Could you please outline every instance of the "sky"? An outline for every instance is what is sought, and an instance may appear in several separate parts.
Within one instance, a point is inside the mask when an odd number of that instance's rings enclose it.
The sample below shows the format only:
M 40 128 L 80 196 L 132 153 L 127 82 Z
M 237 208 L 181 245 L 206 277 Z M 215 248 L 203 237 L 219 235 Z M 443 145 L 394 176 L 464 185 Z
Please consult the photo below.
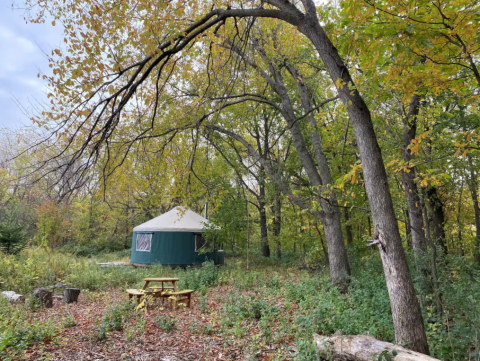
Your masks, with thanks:
M 43 24 L 27 24 L 23 18 L 25 13 L 19 9 L 12 10 L 10 1 L 0 0 L 0 128 L 6 128 L 17 129 L 26 125 L 31 125 L 29 118 L 24 113 L 21 106 L 31 113 L 36 103 L 46 101 L 46 82 L 37 77 L 39 70 L 46 75 L 51 75 L 51 70 L 48 66 L 48 62 L 43 52 L 51 53 L 51 49 L 61 44 L 63 37 L 62 27 L 58 26 L 52 26 L 50 20 Z M 326 0 L 317 0 L 316 2 L 326 2 Z
M 33 110 L 32 105 L 39 101 L 46 101 L 46 82 L 36 76 L 40 70 L 47 75 L 51 75 L 51 70 L 48 66 L 48 62 L 42 51 L 50 53 L 52 48 L 58 46 L 63 38 L 62 28 L 58 26 L 52 26 L 50 21 L 44 24 L 27 24 L 23 18 L 24 14 L 23 10 L 12 10 L 7 1 L 0 1 L 0 128 L 7 127 L 15 130 L 26 125 L 31 125 L 29 119 L 17 105 L 15 99 L 28 110 Z

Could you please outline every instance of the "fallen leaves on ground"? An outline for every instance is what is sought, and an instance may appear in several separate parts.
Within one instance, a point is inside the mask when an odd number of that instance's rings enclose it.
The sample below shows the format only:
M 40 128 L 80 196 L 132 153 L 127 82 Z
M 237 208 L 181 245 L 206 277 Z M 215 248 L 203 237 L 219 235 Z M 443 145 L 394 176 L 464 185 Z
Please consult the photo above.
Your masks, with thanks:
M 136 320 L 129 320 L 120 331 L 109 331 L 105 340 L 99 340 L 96 336 L 99 324 L 109 308 L 126 300 L 126 294 L 119 289 L 101 293 L 81 293 L 78 303 L 67 305 L 56 299 L 53 308 L 41 310 L 32 314 L 32 318 L 43 320 L 57 317 L 59 320 L 68 316 L 76 325 L 66 325 L 53 341 L 48 341 L 28 348 L 18 360 L 31 360 L 46 359 L 62 361 L 100 360 L 185 361 L 210 361 L 243 360 L 250 351 L 247 346 L 256 341 L 255 336 L 260 331 L 252 325 L 249 334 L 239 339 L 218 332 L 215 318 L 218 313 L 219 301 L 229 291 L 229 285 L 212 289 L 208 296 L 208 312 L 201 312 L 198 295 L 192 298 L 192 308 L 180 308 L 173 312 L 166 301 L 164 305 L 160 300 L 155 300 L 144 317 L 145 323 L 141 327 L 135 324 Z M 286 339 L 283 345 L 257 345 L 256 360 L 272 361 L 278 347 L 294 349 L 293 340 Z M 176 320 L 175 328 L 169 333 L 157 325 L 156 318 L 163 315 L 173 315 Z M 285 360 L 293 359 L 288 356 Z

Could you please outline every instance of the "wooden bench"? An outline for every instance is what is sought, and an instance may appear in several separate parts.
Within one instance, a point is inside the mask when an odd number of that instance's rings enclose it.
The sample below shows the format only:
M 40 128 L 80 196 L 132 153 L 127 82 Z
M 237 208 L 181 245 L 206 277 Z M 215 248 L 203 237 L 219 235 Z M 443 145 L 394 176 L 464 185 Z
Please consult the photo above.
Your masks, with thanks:
M 143 290 L 135 289 L 127 289 L 126 291 L 130 299 L 135 296 L 136 296 L 137 300 L 137 303 L 140 303 L 141 298 L 146 294 Z
M 182 290 L 184 291 L 170 292 L 164 292 L 163 295 L 165 296 L 169 296 L 169 299 L 172 300 L 172 308 L 175 312 L 177 305 L 177 303 L 181 301 L 187 301 L 187 307 L 191 308 L 191 296 L 194 291 L 192 290 Z

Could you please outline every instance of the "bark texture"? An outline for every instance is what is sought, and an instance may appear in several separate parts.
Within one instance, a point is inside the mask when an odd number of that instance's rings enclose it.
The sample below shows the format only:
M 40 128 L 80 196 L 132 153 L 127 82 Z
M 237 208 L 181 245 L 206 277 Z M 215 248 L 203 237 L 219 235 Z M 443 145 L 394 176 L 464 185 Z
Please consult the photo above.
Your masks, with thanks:
M 262 185 L 260 188 L 260 195 L 261 199 L 259 205 L 260 223 L 261 243 L 262 253 L 263 257 L 270 257 L 270 251 L 268 238 L 267 221 L 265 205 L 264 198 L 265 200 L 265 193 L 264 188 Z
M 63 302 L 66 303 L 71 303 L 75 302 L 76 303 L 78 302 L 78 298 L 80 293 L 80 289 L 76 288 L 66 288 L 64 291 L 64 295 Z
M 437 268 L 437 249 L 435 244 L 431 239 L 430 224 L 428 218 L 428 214 L 426 205 L 424 200 L 425 196 L 423 190 L 420 198 L 424 217 L 424 221 L 426 234 L 426 238 L 427 242 L 430 247 L 430 258 L 431 272 L 433 283 L 433 289 L 435 296 L 436 303 L 437 309 L 437 313 L 441 315 L 443 312 L 443 307 L 441 297 L 439 290 L 439 286 Z
M 427 248 L 424 231 L 423 217 L 418 190 L 415 180 L 416 176 L 416 170 L 413 166 L 402 170 L 402 179 L 407 203 L 409 223 L 411 230 L 412 247 L 415 252 L 425 252 Z M 403 135 L 402 158 L 407 165 L 415 158 L 408 148 L 416 136 L 417 122 L 417 117 L 419 112 L 420 100 L 420 95 L 414 95 L 411 99 L 408 113 L 403 117 L 404 129 Z
M 444 227 L 445 223 L 445 217 L 443 207 L 443 203 L 439 197 L 437 187 L 433 186 L 426 187 L 426 195 L 427 203 L 431 211 L 433 231 L 435 243 L 440 246 L 445 254 L 448 254 L 448 250 L 446 242 L 446 236 Z
M 410 350 L 394 344 L 378 340 L 371 336 L 367 335 L 341 336 L 325 337 L 315 334 L 314 339 L 320 360 L 357 361 L 366 361 L 377 360 L 381 354 L 387 352 L 391 358 L 396 361 L 441 361 L 424 354 Z M 395 350 L 396 356 L 392 356 Z
M 273 229 L 273 233 L 275 237 L 276 243 L 276 255 L 278 259 L 281 259 L 282 251 L 281 242 L 279 236 L 280 238 L 281 230 L 281 223 L 282 215 L 281 206 L 282 208 L 281 191 L 277 188 L 279 187 L 275 187 L 275 213 Z
M 53 307 L 53 291 L 42 288 L 36 288 L 33 293 L 35 298 L 39 299 L 42 303 L 42 304 L 45 308 L 49 308 Z

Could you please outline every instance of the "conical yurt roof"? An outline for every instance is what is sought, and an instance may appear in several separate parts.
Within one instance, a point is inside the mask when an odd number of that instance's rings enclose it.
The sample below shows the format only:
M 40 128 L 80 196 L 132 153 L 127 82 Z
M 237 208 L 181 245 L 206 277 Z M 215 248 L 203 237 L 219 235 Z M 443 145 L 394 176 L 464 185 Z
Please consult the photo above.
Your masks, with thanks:
M 203 232 L 206 225 L 210 223 L 208 220 L 191 210 L 181 206 L 177 206 L 168 212 L 161 215 L 133 228 L 133 232 Z

